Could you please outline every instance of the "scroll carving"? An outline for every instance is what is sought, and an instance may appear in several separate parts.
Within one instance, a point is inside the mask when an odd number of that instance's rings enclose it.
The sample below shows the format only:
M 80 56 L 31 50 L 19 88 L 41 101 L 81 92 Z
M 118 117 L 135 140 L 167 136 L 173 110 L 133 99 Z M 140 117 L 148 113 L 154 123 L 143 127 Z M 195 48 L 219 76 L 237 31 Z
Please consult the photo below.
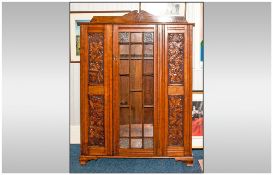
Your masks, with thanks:
M 88 141 L 90 146 L 104 146 L 105 144 L 104 122 L 104 96 L 102 95 L 89 95 L 89 123 L 90 121 L 89 130 L 89 137 Z
M 169 34 L 168 35 L 168 80 L 169 84 L 182 84 L 183 86 L 184 72 L 183 74 L 184 68 L 184 34 L 182 33 L 171 33 Z
M 88 69 L 89 75 L 89 85 L 102 85 L 104 81 L 104 36 L 102 32 L 91 32 L 93 33 L 89 33 L 88 37 L 89 41 L 89 56 L 88 54 L 89 60 L 89 71 Z
M 182 146 L 183 144 L 183 102 L 183 96 L 181 95 L 170 95 L 168 98 L 168 115 L 168 142 L 169 146 Z

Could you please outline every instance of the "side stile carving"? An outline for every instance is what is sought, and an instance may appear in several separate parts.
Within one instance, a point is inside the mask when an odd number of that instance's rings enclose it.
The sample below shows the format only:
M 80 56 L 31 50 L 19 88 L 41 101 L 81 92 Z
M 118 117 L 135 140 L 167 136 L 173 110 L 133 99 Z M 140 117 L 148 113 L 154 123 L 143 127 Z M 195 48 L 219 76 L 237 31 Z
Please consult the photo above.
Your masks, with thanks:
M 90 121 L 89 128 L 89 139 L 88 141 L 90 146 L 104 146 L 105 144 L 104 122 L 104 95 L 89 95 L 89 123 Z
M 88 54 L 89 60 L 89 70 L 88 68 L 89 76 L 89 85 L 102 85 L 104 82 L 104 36 L 102 32 L 93 32 L 88 34 L 89 46 L 89 56 Z
M 169 146 L 183 146 L 183 111 L 184 103 L 183 105 L 184 97 L 181 95 L 171 95 L 169 96 L 168 97 L 168 114 L 169 118 L 168 125 L 168 140 Z
M 183 85 L 184 81 L 183 82 L 184 77 L 184 73 L 183 75 L 184 69 L 184 34 L 182 33 L 169 33 L 168 36 L 168 81 L 169 85 L 172 84 L 179 84 Z

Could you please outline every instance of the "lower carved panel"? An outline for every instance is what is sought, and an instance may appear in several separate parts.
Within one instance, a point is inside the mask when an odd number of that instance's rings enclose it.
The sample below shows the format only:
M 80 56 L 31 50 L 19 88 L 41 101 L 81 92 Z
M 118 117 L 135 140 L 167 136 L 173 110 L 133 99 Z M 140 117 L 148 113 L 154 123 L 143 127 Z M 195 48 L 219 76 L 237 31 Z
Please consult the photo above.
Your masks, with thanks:
M 171 146 L 183 146 L 183 106 L 184 97 L 181 95 L 169 95 L 168 98 L 168 145 Z
M 90 121 L 89 128 L 89 135 L 88 140 L 89 146 L 103 146 L 105 145 L 105 141 L 104 122 L 104 95 L 89 95 L 89 123 Z

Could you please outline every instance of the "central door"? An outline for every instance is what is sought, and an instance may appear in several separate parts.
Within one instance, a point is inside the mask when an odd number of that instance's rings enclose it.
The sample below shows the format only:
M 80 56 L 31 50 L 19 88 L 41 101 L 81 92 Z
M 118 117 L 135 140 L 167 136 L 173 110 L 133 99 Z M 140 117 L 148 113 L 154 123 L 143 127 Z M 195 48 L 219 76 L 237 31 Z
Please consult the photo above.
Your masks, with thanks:
M 114 142 L 113 140 L 114 155 L 123 156 L 121 155 L 132 156 L 152 156 L 156 155 L 158 143 L 158 132 L 157 107 L 158 109 L 157 100 L 158 71 L 157 64 L 157 34 L 155 25 L 115 25 L 113 35 L 113 126 Z

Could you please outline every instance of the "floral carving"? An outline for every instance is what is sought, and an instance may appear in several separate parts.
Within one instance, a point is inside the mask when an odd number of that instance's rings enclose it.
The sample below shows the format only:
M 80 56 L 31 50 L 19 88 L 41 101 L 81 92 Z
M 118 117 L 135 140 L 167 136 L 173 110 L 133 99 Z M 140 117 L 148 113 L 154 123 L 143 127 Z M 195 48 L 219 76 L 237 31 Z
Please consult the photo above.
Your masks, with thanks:
M 183 102 L 183 96 L 181 95 L 170 95 L 168 98 L 168 121 L 168 142 L 170 146 L 182 146 L 183 144 Z
M 93 33 L 89 33 L 88 37 L 89 41 L 89 85 L 96 85 L 103 84 L 104 78 L 104 37 L 103 33 L 99 32 L 91 32 Z
M 147 43 L 152 43 L 153 41 L 153 33 L 151 32 L 145 32 L 144 35 L 144 42 Z
M 104 130 L 104 96 L 102 95 L 89 95 L 89 123 L 90 121 L 89 128 L 89 145 L 92 146 L 104 146 L 105 135 Z
M 184 34 L 182 33 L 172 33 L 168 34 L 168 78 L 169 84 L 183 84 L 184 72 L 183 74 L 184 68 Z

